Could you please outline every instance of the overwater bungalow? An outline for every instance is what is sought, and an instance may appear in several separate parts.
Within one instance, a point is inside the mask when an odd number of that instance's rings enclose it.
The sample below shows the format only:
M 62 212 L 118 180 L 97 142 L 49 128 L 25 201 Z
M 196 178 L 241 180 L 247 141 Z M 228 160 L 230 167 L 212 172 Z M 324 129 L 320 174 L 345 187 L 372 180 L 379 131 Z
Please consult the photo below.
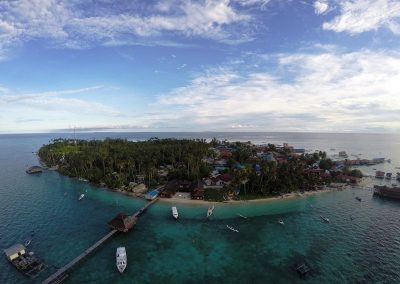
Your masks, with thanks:
M 120 213 L 114 218 L 110 221 L 108 223 L 109 227 L 110 227 L 115 230 L 117 230 L 123 232 L 127 232 L 136 224 L 137 220 L 137 218 L 132 216 L 130 216 L 124 213 Z
M 383 179 L 385 176 L 385 172 L 381 171 L 376 171 L 375 176 L 375 178 Z
M 32 252 L 30 254 L 27 250 L 22 244 L 16 244 L 4 250 L 4 252 L 8 260 L 20 271 L 26 276 L 31 278 L 35 278 L 38 274 L 46 268 L 46 267 L 39 259 L 34 256 Z

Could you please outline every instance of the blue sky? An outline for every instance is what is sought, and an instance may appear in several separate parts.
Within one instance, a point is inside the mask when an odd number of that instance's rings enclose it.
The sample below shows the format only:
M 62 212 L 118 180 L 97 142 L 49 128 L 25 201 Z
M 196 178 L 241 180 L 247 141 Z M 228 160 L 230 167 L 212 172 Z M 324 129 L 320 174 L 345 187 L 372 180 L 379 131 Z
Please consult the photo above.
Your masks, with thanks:
M 15 0 L 0 2 L 0 133 L 64 131 L 75 129 L 79 131 L 305 131 L 328 132 L 400 132 L 400 2 L 396 0 L 200 0 L 142 1 Z

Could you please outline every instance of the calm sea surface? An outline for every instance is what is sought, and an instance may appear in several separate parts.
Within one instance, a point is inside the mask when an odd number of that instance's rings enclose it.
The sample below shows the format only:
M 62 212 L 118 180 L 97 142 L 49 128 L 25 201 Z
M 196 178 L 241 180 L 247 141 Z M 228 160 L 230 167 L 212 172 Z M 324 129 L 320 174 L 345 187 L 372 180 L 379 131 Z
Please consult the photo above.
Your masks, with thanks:
M 143 215 L 132 233 L 118 235 L 81 263 L 71 274 L 66 283 L 301 283 L 400 283 L 400 202 L 373 198 L 371 188 L 375 181 L 371 179 L 370 183 L 362 188 L 319 194 L 290 200 L 235 204 L 217 204 L 212 219 L 205 220 L 207 205 L 178 205 L 181 220 L 172 221 L 169 203 L 159 202 Z M 72 138 L 72 134 L 33 134 L 29 135 L 0 135 L 0 250 L 32 238 L 30 247 L 49 267 L 36 281 L 29 281 L 12 267 L 4 257 L 0 257 L 0 283 L 38 283 L 52 272 L 72 259 L 108 232 L 106 223 L 119 212 L 133 212 L 146 202 L 99 189 L 77 180 L 61 176 L 56 172 L 47 171 L 39 175 L 28 175 L 24 172 L 27 166 L 37 164 L 37 158 L 33 152 L 53 138 L 64 137 Z M 392 135 L 350 134 L 261 133 L 93 133 L 76 135 L 83 139 L 113 137 L 141 140 L 153 137 L 200 138 L 216 138 L 234 141 L 251 141 L 255 143 L 288 143 L 311 151 L 323 150 L 332 155 L 342 150 L 361 158 L 371 158 L 380 157 L 391 158 L 392 162 L 370 167 L 361 168 L 366 174 L 373 174 L 376 168 L 395 173 L 400 165 L 400 136 Z M 118 246 L 125 246 L 128 254 L 128 266 L 123 275 L 115 268 L 115 251 Z M 300 280 L 293 268 L 304 261 L 312 268 L 312 275 L 305 280 Z M 238 228 L 239 234 L 226 229 L 226 224 Z M 320 214 L 330 218 L 330 224 L 321 222 Z M 85 192 L 86 198 L 78 202 L 77 197 Z M 278 225 L 277 219 L 284 219 L 285 226 Z M 362 202 L 355 201 L 355 196 L 361 196 Z M 246 215 L 247 219 L 239 218 L 238 214 Z

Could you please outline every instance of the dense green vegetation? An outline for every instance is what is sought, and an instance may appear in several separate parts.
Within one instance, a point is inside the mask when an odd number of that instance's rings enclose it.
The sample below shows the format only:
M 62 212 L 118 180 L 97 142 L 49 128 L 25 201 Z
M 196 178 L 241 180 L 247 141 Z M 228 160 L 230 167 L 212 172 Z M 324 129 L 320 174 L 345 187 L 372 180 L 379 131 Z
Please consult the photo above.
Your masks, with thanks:
M 121 139 L 105 139 L 104 141 L 92 140 L 93 141 L 79 140 L 75 141 L 60 139 L 54 140 L 51 144 L 43 146 L 38 153 L 40 159 L 49 166 L 59 165 L 59 172 L 66 175 L 74 177 L 83 177 L 95 183 L 103 182 L 112 188 L 116 188 L 127 184 L 131 181 L 137 181 L 138 176 L 144 176 L 146 184 L 155 185 L 164 179 L 158 175 L 158 169 L 165 166 L 170 165 L 172 169 L 169 174 L 172 177 L 184 178 L 190 180 L 204 176 L 208 174 L 209 170 L 201 160 L 207 154 L 209 146 L 204 140 L 185 140 L 165 139 L 161 140 L 154 138 L 147 141 L 139 142 L 133 142 Z

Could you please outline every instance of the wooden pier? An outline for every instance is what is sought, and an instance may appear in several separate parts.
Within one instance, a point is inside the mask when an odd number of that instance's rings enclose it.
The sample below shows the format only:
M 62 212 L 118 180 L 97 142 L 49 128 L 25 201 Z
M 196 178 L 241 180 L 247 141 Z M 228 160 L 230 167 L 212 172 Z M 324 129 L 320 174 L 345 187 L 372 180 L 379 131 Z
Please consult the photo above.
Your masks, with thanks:
M 86 257 L 94 251 L 100 246 L 116 234 L 119 231 L 115 229 L 112 230 L 106 235 L 99 240 L 70 262 L 58 270 L 53 274 L 43 281 L 42 284 L 52 284 L 61 283 L 68 277 L 67 272 L 73 268 L 77 264 Z M 130 217 L 134 218 L 138 218 L 147 208 L 159 200 L 156 198 L 148 203 L 137 211 Z

